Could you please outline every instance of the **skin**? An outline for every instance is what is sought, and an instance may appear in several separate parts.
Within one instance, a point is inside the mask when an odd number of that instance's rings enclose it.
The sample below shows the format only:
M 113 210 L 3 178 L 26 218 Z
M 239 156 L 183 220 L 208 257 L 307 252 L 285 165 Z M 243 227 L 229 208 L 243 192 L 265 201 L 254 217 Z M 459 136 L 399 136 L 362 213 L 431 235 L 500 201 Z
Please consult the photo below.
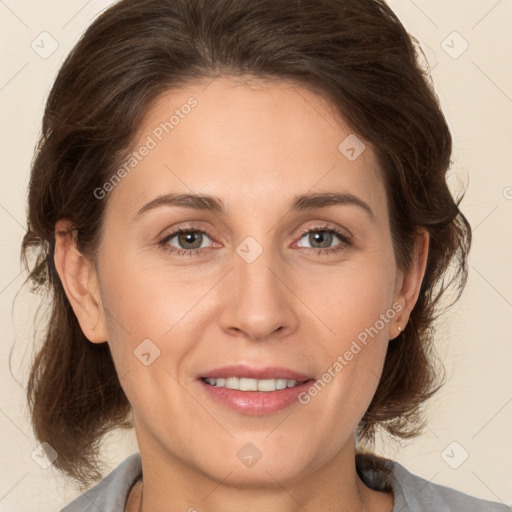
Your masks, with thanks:
M 354 431 L 375 394 L 389 341 L 399 335 L 417 299 L 428 255 L 428 232 L 419 230 L 413 263 L 407 273 L 398 270 L 391 242 L 386 194 L 371 144 L 352 162 L 337 147 L 352 132 L 323 97 L 289 82 L 244 81 L 223 77 L 167 92 L 147 113 L 134 148 L 139 148 L 155 128 L 193 95 L 199 103 L 106 197 L 105 226 L 96 265 L 78 252 L 71 236 L 58 235 L 54 262 L 85 336 L 94 344 L 108 341 L 121 383 L 131 405 L 144 474 L 143 510 L 156 512 L 172 510 L 296 512 L 355 511 L 390 512 L 393 505 L 393 494 L 370 490 L 355 471 Z M 365 328 L 372 326 L 396 302 L 402 308 L 306 406 L 297 402 L 281 411 L 263 416 L 249 416 L 229 409 L 207 397 L 196 378 L 199 373 L 232 363 L 284 366 L 320 378 Z M 212 194 L 222 199 L 228 211 L 224 214 L 165 205 L 130 221 L 139 208 L 164 192 Z M 364 200 L 374 212 L 375 221 L 360 206 L 338 205 L 291 213 L 287 207 L 296 194 L 346 190 Z M 201 256 L 173 255 L 157 242 L 180 226 L 204 231 Z M 353 238 L 349 247 L 334 235 L 315 242 L 316 231 L 301 236 L 301 230 L 326 224 Z M 160 349 L 160 356 L 146 367 L 133 352 L 148 337 Z M 250 264 L 235 251 L 248 235 L 254 238 L 264 251 Z M 263 454 L 253 467 L 245 467 L 236 454 L 249 441 Z M 133 487 L 126 511 L 139 510 L 140 484 Z M 174 237 L 166 246 L 190 251 L 193 241 Z M 56 224 L 56 232 L 71 225 L 64 218 Z M 335 246 L 344 248 L 328 255 L 321 252 Z

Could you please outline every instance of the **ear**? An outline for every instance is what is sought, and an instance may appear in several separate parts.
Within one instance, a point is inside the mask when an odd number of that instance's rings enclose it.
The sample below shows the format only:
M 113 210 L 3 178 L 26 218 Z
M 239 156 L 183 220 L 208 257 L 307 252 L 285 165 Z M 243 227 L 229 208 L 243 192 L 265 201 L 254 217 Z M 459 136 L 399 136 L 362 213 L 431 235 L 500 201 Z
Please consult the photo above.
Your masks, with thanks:
M 93 343 L 102 343 L 107 341 L 104 313 L 100 296 L 98 278 L 92 262 L 79 252 L 76 245 L 76 232 L 68 219 L 60 219 L 55 226 L 55 251 L 54 256 L 55 266 L 66 294 L 85 336 Z
M 397 316 L 394 326 L 390 328 L 390 339 L 393 339 L 403 332 L 409 319 L 411 313 L 417 301 L 425 272 L 428 257 L 429 247 L 429 234 L 426 229 L 418 227 L 416 233 L 414 252 L 410 267 L 405 273 L 400 270 L 397 274 L 397 278 L 395 288 L 395 295 L 393 301 L 393 305 L 397 302 L 401 304 L 402 308 Z M 400 326 L 402 330 L 398 330 Z

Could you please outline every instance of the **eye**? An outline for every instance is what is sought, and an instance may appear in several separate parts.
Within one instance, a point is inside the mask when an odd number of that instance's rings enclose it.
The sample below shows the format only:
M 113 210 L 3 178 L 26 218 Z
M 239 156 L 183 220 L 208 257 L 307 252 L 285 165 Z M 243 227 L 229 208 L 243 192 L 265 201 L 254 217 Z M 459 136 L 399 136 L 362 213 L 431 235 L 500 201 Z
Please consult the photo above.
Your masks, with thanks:
M 352 245 L 348 237 L 336 229 L 326 226 L 316 226 L 316 227 L 305 230 L 301 232 L 301 240 L 304 239 L 311 245 L 305 247 L 301 244 L 300 246 L 311 252 L 321 254 L 329 254 L 343 250 Z M 330 246 L 337 237 L 341 241 L 334 247 Z
M 187 255 L 189 256 L 198 255 L 202 253 L 205 246 L 203 245 L 204 239 L 209 237 L 205 232 L 198 229 L 181 229 L 181 228 L 159 241 L 159 245 L 171 253 L 179 255 Z M 175 243 L 179 246 L 177 247 L 170 244 L 173 239 L 177 239 Z

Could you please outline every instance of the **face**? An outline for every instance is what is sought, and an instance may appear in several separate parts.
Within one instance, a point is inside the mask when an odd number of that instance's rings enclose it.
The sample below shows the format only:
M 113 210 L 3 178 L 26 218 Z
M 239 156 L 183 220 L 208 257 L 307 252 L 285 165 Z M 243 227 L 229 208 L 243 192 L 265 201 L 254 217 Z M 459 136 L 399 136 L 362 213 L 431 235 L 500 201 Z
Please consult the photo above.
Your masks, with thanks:
M 354 446 L 353 431 L 369 405 L 377 387 L 389 340 L 398 335 L 403 277 L 397 269 L 391 242 L 386 194 L 371 145 L 357 138 L 322 97 L 290 83 L 241 82 L 225 77 L 167 93 L 148 111 L 133 149 L 139 153 L 101 200 L 108 201 L 96 270 L 103 326 L 123 388 L 132 406 L 139 448 L 219 480 L 230 474 L 230 482 L 274 482 L 269 473 L 284 481 L 318 470 Z M 301 373 L 299 380 L 311 379 L 296 389 L 272 391 L 236 391 L 210 385 L 200 377 L 235 375 L 286 378 L 285 371 Z M 220 208 L 212 208 L 210 201 L 171 201 L 170 194 L 196 194 L 215 197 Z M 339 193 L 353 200 L 321 201 L 298 197 Z M 218 369 L 230 365 L 246 365 L 246 371 L 228 370 L 226 375 Z M 272 374 L 252 374 L 248 369 L 281 368 Z

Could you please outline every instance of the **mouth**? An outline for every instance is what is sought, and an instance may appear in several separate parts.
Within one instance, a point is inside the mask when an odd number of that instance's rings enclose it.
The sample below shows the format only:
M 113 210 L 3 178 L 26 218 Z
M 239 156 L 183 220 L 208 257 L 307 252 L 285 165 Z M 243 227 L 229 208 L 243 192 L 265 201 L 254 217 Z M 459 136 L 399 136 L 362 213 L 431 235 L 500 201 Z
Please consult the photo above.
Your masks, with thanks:
M 272 392 L 289 388 L 294 388 L 306 383 L 315 380 L 311 379 L 299 380 L 282 378 L 262 379 L 257 379 L 246 377 L 238 377 L 232 376 L 227 378 L 219 377 L 208 378 L 202 377 L 201 380 L 207 384 L 213 387 L 223 388 L 245 392 L 253 391 L 266 392 Z
M 197 376 L 197 379 L 207 398 L 220 406 L 244 415 L 264 415 L 274 413 L 289 407 L 298 402 L 301 394 L 305 393 L 316 379 L 310 375 L 286 368 L 280 367 L 256 367 L 240 364 L 215 369 Z

